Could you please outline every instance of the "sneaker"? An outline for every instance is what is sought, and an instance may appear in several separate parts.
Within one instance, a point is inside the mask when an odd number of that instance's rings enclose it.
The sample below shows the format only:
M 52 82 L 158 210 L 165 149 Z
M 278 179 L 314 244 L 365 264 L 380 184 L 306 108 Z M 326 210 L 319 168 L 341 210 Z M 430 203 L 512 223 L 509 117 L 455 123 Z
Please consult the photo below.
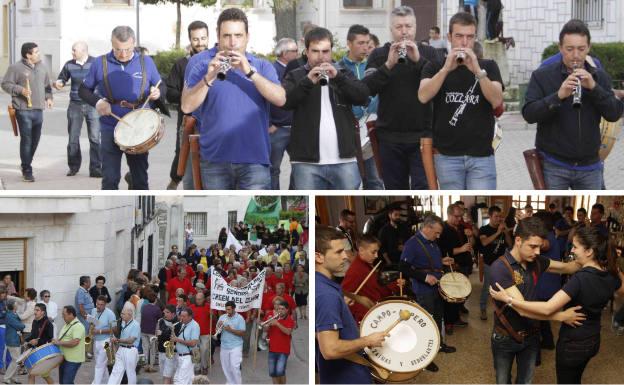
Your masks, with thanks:
M 129 172 L 127 172 L 124 176 L 124 180 L 125 180 L 128 186 L 128 190 L 133 190 L 133 186 L 131 173 Z
M 95 178 L 102 178 L 103 176 L 101 171 L 99 170 L 94 170 L 90 171 L 90 177 Z
M 487 313 L 485 309 L 482 309 L 480 312 L 480 319 L 483 320 L 487 320 L 488 316 L 487 318 Z
M 67 173 L 66 176 L 75 176 L 78 172 L 78 170 L 74 170 L 70 169 Z
M 439 371 L 439 367 L 433 362 L 432 362 L 424 369 L 431 372 L 437 372 Z
M 23 181 L 26 182 L 34 182 L 35 180 L 33 175 L 31 174 L 23 174 Z
M 179 181 L 176 181 L 172 179 L 169 183 L 166 188 L 168 190 L 177 190 L 179 183 Z

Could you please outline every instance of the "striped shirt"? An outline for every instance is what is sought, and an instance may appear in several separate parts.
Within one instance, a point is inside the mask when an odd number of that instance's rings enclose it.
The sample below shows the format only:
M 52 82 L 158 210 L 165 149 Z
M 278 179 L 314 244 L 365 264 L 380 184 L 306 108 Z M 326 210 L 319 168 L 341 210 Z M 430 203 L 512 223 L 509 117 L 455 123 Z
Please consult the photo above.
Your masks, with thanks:
M 83 103 L 84 102 L 78 95 L 79 86 L 87 75 L 92 64 L 95 58 L 91 56 L 89 56 L 84 64 L 80 64 L 75 60 L 71 60 L 66 62 L 58 76 L 58 80 L 62 81 L 64 85 L 71 80 L 71 84 L 70 99 L 71 101 Z

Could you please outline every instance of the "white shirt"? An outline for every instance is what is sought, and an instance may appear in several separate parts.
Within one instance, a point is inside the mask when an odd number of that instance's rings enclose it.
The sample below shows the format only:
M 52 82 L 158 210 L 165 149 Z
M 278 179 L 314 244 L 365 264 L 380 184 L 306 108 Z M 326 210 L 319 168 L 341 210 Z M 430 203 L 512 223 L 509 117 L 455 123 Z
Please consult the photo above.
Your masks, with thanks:
M 329 85 L 328 86 L 321 87 L 321 112 L 319 134 L 319 160 L 318 164 L 325 165 L 347 163 L 356 161 L 356 157 L 344 159 L 340 158 L 337 134 L 337 130 L 334 118 L 332 106 L 329 93 L 330 89 Z
M 58 305 L 54 302 L 50 300 L 48 303 L 42 302 L 38 302 L 46 305 L 46 311 L 48 318 L 52 319 L 54 322 L 58 314 Z

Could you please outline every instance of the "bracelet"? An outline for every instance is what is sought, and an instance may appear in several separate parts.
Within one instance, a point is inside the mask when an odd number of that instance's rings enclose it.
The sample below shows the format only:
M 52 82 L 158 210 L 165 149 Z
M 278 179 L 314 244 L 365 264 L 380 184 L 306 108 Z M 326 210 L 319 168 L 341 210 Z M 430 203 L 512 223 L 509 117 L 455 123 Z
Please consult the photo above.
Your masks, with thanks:
M 203 81 L 205 85 L 209 88 L 211 87 L 211 86 L 210 82 L 209 84 L 205 77 L 203 77 Z
M 509 307 L 513 307 L 512 300 L 513 302 L 513 297 L 508 297 L 507 304 Z

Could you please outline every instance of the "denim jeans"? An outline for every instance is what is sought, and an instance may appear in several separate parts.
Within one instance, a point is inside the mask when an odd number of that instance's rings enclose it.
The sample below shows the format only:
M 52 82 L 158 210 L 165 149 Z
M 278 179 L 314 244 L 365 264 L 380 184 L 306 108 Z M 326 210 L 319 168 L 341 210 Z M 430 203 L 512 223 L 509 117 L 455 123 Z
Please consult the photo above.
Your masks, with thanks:
M 537 355 L 540 348 L 539 334 L 532 335 L 525 338 L 523 343 L 517 343 L 512 337 L 493 332 L 491 339 L 491 346 L 494 359 L 494 366 L 496 373 L 496 380 L 497 384 L 511 384 L 511 371 L 515 359 L 517 366 L 516 384 L 524 384 L 531 383 L 534 375 Z
M 484 263 L 484 273 L 483 284 L 480 296 L 480 310 L 486 310 L 487 308 L 487 303 L 489 296 L 489 286 L 491 285 L 490 278 L 490 268 L 491 266 Z
M 208 190 L 263 190 L 270 189 L 270 166 L 259 164 L 253 164 L 217 163 L 201 160 L 200 165 L 203 189 Z
M 100 140 L 100 129 L 99 118 L 95 108 L 86 103 L 71 101 L 67 111 L 69 141 L 67 147 L 68 165 L 70 170 L 78 171 L 80 169 L 82 158 L 80 146 L 80 137 L 83 120 L 86 120 L 90 149 L 89 153 L 90 159 L 89 168 L 90 172 L 101 171 Z
M 590 360 L 598 353 L 600 346 L 600 334 L 598 334 L 582 340 L 574 340 L 564 337 L 558 340 L 556 348 L 556 366 L 557 382 L 560 384 L 580 384 L 584 370 Z
M 285 152 L 290 140 L 290 132 L 291 128 L 287 126 L 277 127 L 276 131 L 270 135 L 271 152 L 270 156 L 271 166 L 271 190 L 280 190 L 280 168 L 283 158 L 284 152 Z
M 295 187 L 300 190 L 355 190 L 359 189 L 361 179 L 357 163 L 356 161 L 347 163 L 324 165 L 305 163 L 295 163 L 291 164 Z
M 420 149 L 420 144 L 416 143 L 412 144 L 406 143 L 392 143 L 383 141 L 379 141 L 379 152 L 382 168 L 382 176 L 384 185 L 387 190 L 427 190 L 428 186 L 422 161 Z
M 281 377 L 286 375 L 286 367 L 289 354 L 281 353 L 269 352 L 268 357 L 268 361 L 269 377 Z
M 59 366 L 59 384 L 74 384 L 74 380 L 77 373 L 82 363 L 77 363 L 65 361 Z
M 371 156 L 371 158 L 364 160 L 364 164 L 366 173 L 362 183 L 364 190 L 384 190 L 384 184 L 379 176 L 376 165 L 375 158 Z
M 577 171 L 568 169 L 555 164 L 544 159 L 543 173 L 547 190 L 566 190 L 570 189 L 577 190 L 601 190 L 603 185 L 603 170 L 601 169 L 590 171 Z
M 102 190 L 116 190 L 119 188 L 121 164 L 121 160 L 123 153 L 114 141 L 113 136 L 114 133 L 112 129 L 101 130 L 102 175 L 103 173 L 102 186 Z M 132 178 L 133 190 L 148 190 L 148 153 L 135 155 L 125 154 Z
M 20 139 L 20 149 L 21 169 L 23 174 L 32 174 L 32 168 L 31 164 L 40 139 L 43 120 L 43 110 L 16 110 L 16 119 L 19 127 Z
M 494 155 L 486 157 L 458 156 L 448 156 L 440 154 L 434 155 L 436 172 L 441 190 L 496 190 L 496 168 Z

